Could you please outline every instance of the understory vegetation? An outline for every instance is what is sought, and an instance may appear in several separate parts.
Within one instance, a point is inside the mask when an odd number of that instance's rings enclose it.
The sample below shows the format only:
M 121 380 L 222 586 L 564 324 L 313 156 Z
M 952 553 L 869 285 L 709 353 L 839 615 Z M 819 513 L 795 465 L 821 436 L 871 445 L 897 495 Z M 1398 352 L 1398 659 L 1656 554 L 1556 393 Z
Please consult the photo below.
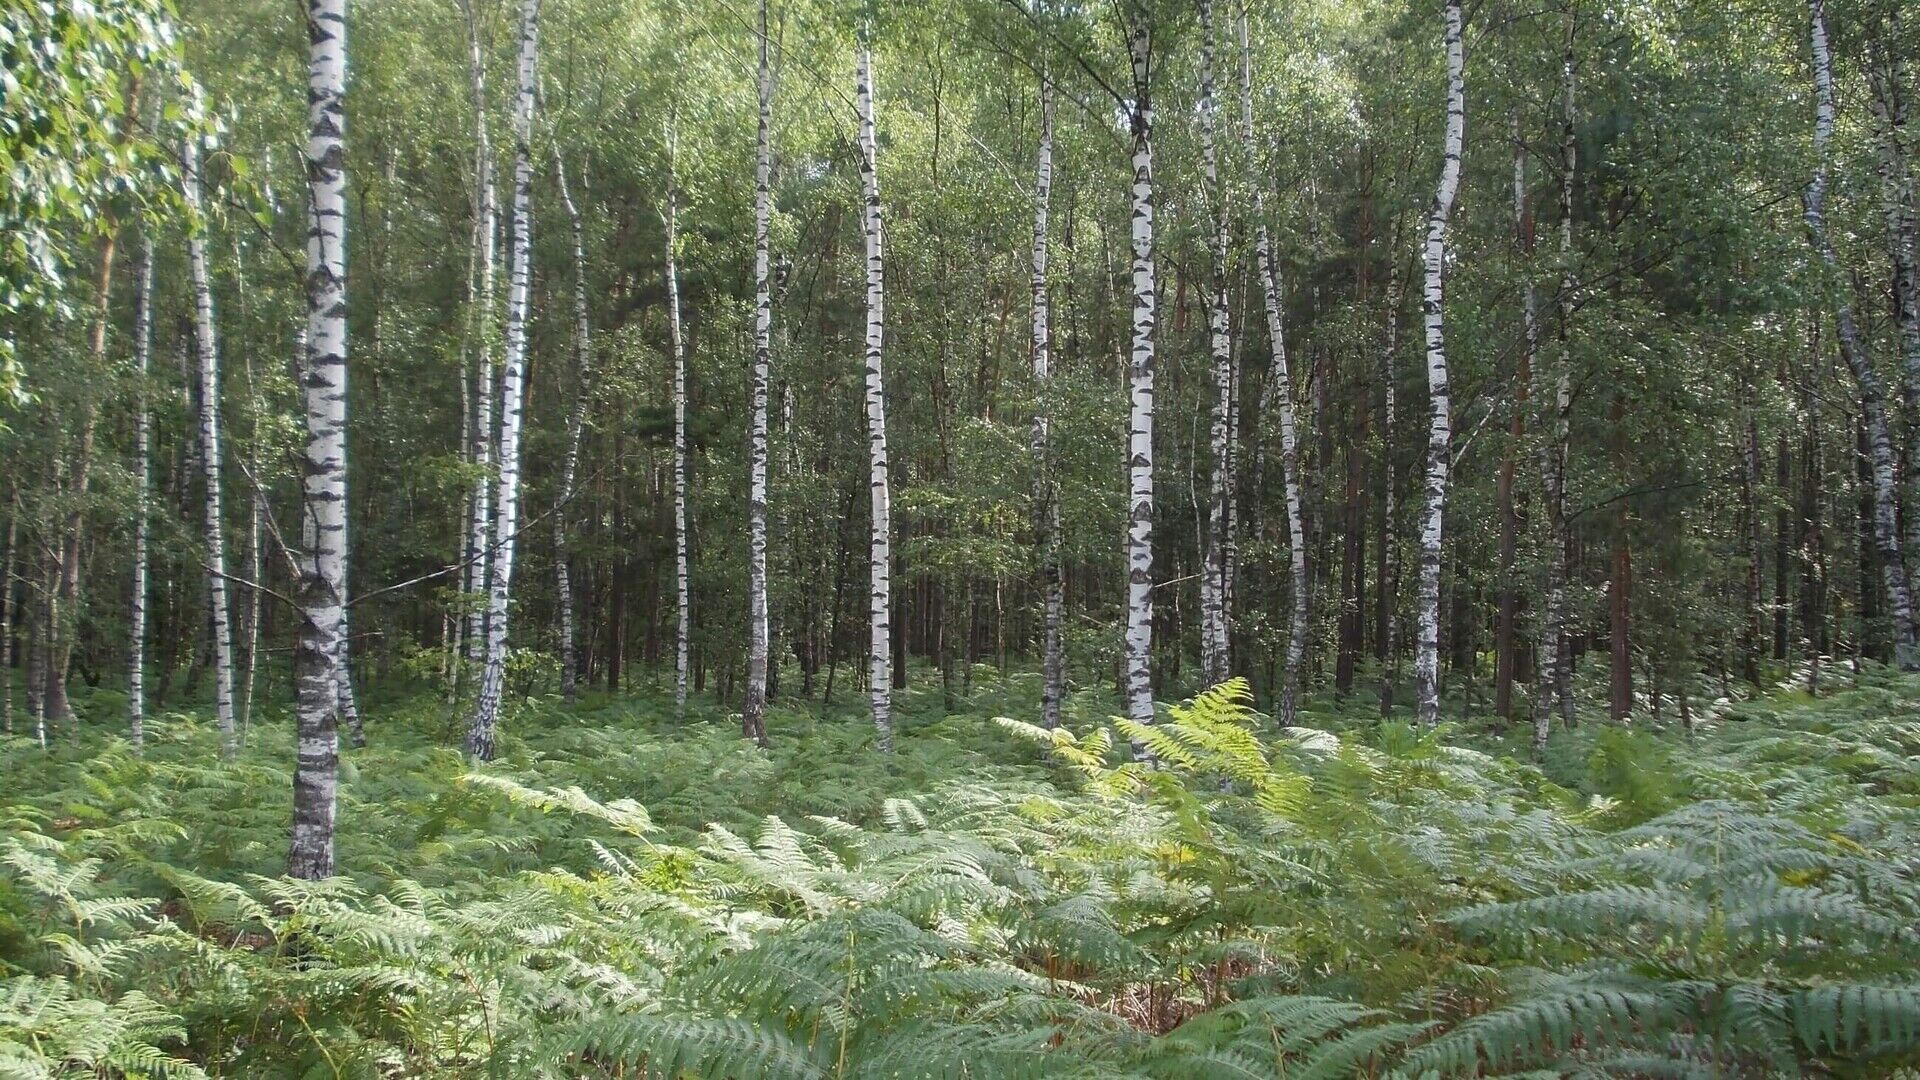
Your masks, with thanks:
M 116 714 L 117 694 L 77 699 L 78 729 L 57 731 L 50 757 L 28 738 L 0 740 L 0 1075 L 853 1077 L 1111 1076 L 1908 1075 L 1920 1059 L 1920 760 L 1920 680 L 1871 667 L 1818 700 L 1789 690 L 1708 710 L 1693 736 L 1585 721 L 1533 764 L 1524 732 L 1470 720 L 1431 731 L 1311 701 L 1291 730 L 1253 712 L 1238 681 L 1199 695 L 1149 730 L 1105 718 L 1111 702 L 1083 692 L 1057 734 L 1030 725 L 1038 676 L 977 671 L 965 714 L 947 715 L 936 686 L 902 693 L 898 754 L 861 753 L 874 734 L 857 710 L 775 701 L 770 750 L 740 741 L 735 716 L 696 709 L 676 724 L 669 699 L 530 700 L 519 706 L 494 763 L 472 764 L 448 744 L 463 719 L 435 694 L 371 696 L 372 746 L 343 760 L 339 841 L 345 876 L 312 883 L 284 878 L 290 719 L 265 715 L 235 760 L 221 761 L 211 721 L 181 712 L 150 719 L 144 758 L 87 716 Z M 1149 745 L 1159 768 L 1126 760 L 1129 737 Z

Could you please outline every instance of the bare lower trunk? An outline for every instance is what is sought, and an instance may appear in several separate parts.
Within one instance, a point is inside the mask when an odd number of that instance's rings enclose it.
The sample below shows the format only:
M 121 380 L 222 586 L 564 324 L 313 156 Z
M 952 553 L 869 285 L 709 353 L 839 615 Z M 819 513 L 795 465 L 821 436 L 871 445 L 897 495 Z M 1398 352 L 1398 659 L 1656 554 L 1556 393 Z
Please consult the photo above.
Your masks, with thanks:
M 1061 517 L 1050 441 L 1053 400 L 1050 312 L 1048 285 L 1048 220 L 1053 172 L 1053 88 L 1049 73 L 1043 69 L 1040 88 L 1041 128 L 1036 164 L 1035 207 L 1032 254 L 1032 313 L 1031 358 L 1035 397 L 1030 446 L 1034 461 L 1033 522 L 1040 562 L 1043 620 L 1041 714 L 1044 726 L 1054 729 L 1060 725 L 1065 671 L 1063 640 L 1065 595 L 1060 546 Z M 950 665 L 943 664 L 947 686 L 951 686 Z M 942 660 L 951 656 L 943 641 Z
M 1270 346 L 1269 368 L 1258 411 L 1261 418 L 1276 414 L 1280 431 L 1282 479 L 1288 520 L 1292 605 L 1280 704 L 1280 724 L 1290 727 L 1296 722 L 1308 641 L 1311 593 L 1301 481 L 1299 437 L 1282 315 L 1282 300 L 1270 232 L 1265 219 L 1261 184 L 1254 182 L 1255 252 Z M 1249 169 L 1253 167 L 1255 141 L 1249 28 L 1244 5 L 1239 20 L 1242 141 Z
M 1517 676 L 1517 630 L 1520 596 L 1515 565 L 1519 535 L 1522 529 L 1520 502 L 1515 490 L 1516 455 L 1525 436 L 1525 421 L 1534 358 L 1538 340 L 1537 312 L 1530 263 L 1533 247 L 1533 221 L 1527 196 L 1526 147 L 1522 139 L 1520 114 L 1513 115 L 1513 188 L 1515 247 L 1526 280 L 1522 290 L 1523 342 L 1513 382 L 1514 406 L 1509 428 L 1510 444 L 1503 454 L 1497 480 L 1497 500 L 1500 525 L 1499 558 L 1499 595 L 1496 630 L 1495 714 L 1511 720 L 1513 686 Z
M 153 252 L 150 238 L 143 237 L 137 283 L 134 340 L 137 404 L 135 424 L 135 508 L 129 617 L 129 665 L 128 670 L 129 738 L 136 752 L 143 746 L 145 713 L 145 644 L 148 616 L 148 550 L 151 532 L 150 512 L 151 434 L 152 425 L 147 386 L 151 355 L 152 323 Z M 0 641 L 0 682 L 10 678 L 11 665 L 4 641 Z M 9 575 L 13 569 L 13 522 L 9 522 L 7 568 Z M 11 732 L 11 698 L 7 700 L 7 728 Z M 0 626 L 0 640 L 11 636 Z
M 772 314 L 770 233 L 772 205 L 771 103 L 773 87 L 769 53 L 766 0 L 759 7 L 758 112 L 755 204 L 755 308 L 754 343 L 749 424 L 748 647 L 747 683 L 742 710 L 742 736 L 766 746 L 765 718 L 770 632 L 767 550 L 768 532 L 769 410 Z
M 346 0 L 309 0 L 309 134 L 306 161 L 312 208 L 308 246 L 308 351 L 304 384 L 307 435 L 302 482 L 303 541 L 299 595 L 300 627 L 295 659 L 297 752 L 288 876 L 316 880 L 333 875 L 343 630 L 345 624 L 347 359 L 345 116 Z
M 1212 0 L 1199 0 L 1202 35 L 1199 117 L 1206 195 L 1209 204 L 1211 269 L 1208 293 L 1208 336 L 1212 390 L 1210 417 L 1210 461 L 1206 530 L 1200 593 L 1202 678 L 1210 685 L 1225 681 L 1231 671 L 1230 614 L 1227 608 L 1228 590 L 1229 503 L 1231 491 L 1229 435 L 1233 375 L 1227 289 L 1228 232 L 1224 193 L 1220 178 L 1216 132 L 1218 110 L 1214 76 L 1215 36 Z
M 462 0 L 468 21 L 470 90 L 475 119 L 473 262 L 469 278 L 468 338 L 474 354 L 474 389 L 469 458 L 476 472 L 470 497 L 464 573 L 466 660 L 475 667 L 483 660 L 486 637 L 488 574 L 491 560 L 492 488 L 497 481 L 493 473 L 495 424 L 493 400 L 496 369 L 494 364 L 495 244 L 498 214 L 488 117 L 484 59 L 482 55 L 478 19 L 471 0 Z
M 18 576 L 16 563 L 20 501 L 17 487 L 9 502 L 3 571 L 0 571 L 0 731 L 7 735 L 13 735 L 15 720 L 12 687 L 15 659 L 13 646 L 18 598 L 14 586 Z M 133 727 L 135 747 L 139 745 L 138 734 L 140 730 L 137 710 Z M 139 701 L 136 680 L 134 701 Z
M 1881 569 L 1892 632 L 1896 665 L 1903 671 L 1920 670 L 1920 650 L 1916 649 L 1911 598 L 1897 530 L 1894 454 L 1881 379 L 1865 349 L 1844 291 L 1834 310 L 1840 350 L 1856 381 L 1868 447 L 1873 489 L 1873 538 Z M 1833 279 L 1842 281 L 1828 236 L 1824 213 L 1828 179 L 1828 148 L 1834 123 L 1832 63 L 1826 23 L 1825 0 L 1809 0 L 1817 110 L 1814 145 L 1818 168 L 1803 197 L 1804 215 L 1813 248 Z
M 566 443 L 555 524 L 555 562 L 557 603 L 559 607 L 561 684 L 563 701 L 570 706 L 576 701 L 577 663 L 575 648 L 576 602 L 571 574 L 570 504 L 573 498 L 592 375 L 588 288 L 583 219 L 566 181 L 564 164 L 556 151 L 555 165 L 559 191 L 570 222 L 575 276 L 574 339 L 576 391 L 566 426 Z
M 1572 387 L 1570 329 L 1573 301 L 1573 188 L 1576 170 L 1574 28 L 1570 14 L 1563 26 L 1562 113 L 1558 190 L 1560 284 L 1555 295 L 1556 341 L 1550 365 L 1535 365 L 1540 384 L 1534 396 L 1548 409 L 1539 458 L 1548 558 L 1539 637 L 1536 686 L 1531 705 L 1534 753 L 1538 756 L 1547 744 L 1555 702 L 1564 723 L 1572 723 L 1571 658 L 1566 647 L 1566 585 L 1570 571 L 1565 510 L 1567 450 Z
M 1444 513 L 1451 460 L 1451 405 L 1444 319 L 1444 282 L 1448 227 L 1460 178 L 1465 112 L 1462 0 L 1446 0 L 1447 101 L 1443 167 L 1430 214 L 1424 250 L 1425 275 L 1423 293 L 1428 386 L 1431 406 L 1422 527 L 1420 532 L 1419 631 L 1415 654 L 1419 717 L 1424 726 L 1436 725 L 1440 719 L 1439 680 L 1439 601 Z
M 222 736 L 224 753 L 231 755 L 237 750 L 234 696 L 234 662 L 229 609 L 222 509 L 220 423 L 220 383 L 212 291 L 205 252 L 203 226 L 197 226 L 188 232 L 189 265 L 195 299 L 195 329 L 200 397 L 199 449 L 206 490 L 204 506 L 205 567 L 213 639 L 216 721 Z M 183 156 L 188 203 L 196 216 L 201 213 L 202 185 L 198 147 L 189 139 Z
M 1129 405 L 1127 452 L 1129 494 L 1126 541 L 1128 575 L 1123 680 L 1126 716 L 1139 724 L 1154 722 L 1152 675 L 1154 461 L 1153 449 L 1156 311 L 1157 301 L 1154 255 L 1154 195 L 1152 165 L 1151 32 L 1146 14 L 1140 14 L 1130 29 L 1129 50 L 1134 100 L 1128 116 L 1132 146 L 1131 232 L 1132 320 L 1130 355 L 1126 371 Z M 1147 756 L 1145 747 L 1136 742 L 1132 749 L 1137 760 Z
M 498 463 L 499 479 L 495 502 L 486 635 L 486 657 L 467 742 L 468 753 L 482 760 L 492 760 L 495 748 L 495 733 L 505 686 L 509 609 L 518 517 L 520 452 L 527 363 L 527 324 L 531 271 L 531 215 L 532 129 L 537 80 L 539 0 L 523 0 L 519 60 L 519 88 L 514 127 L 515 152 L 510 275 L 504 357 Z
M 674 457 L 673 464 L 676 595 L 677 616 L 675 646 L 675 719 L 684 719 L 689 673 L 691 616 L 687 500 L 687 362 L 684 347 L 677 268 L 677 191 L 671 179 L 667 196 L 665 276 L 673 366 Z
M 877 176 L 877 149 L 871 51 L 864 34 L 858 50 L 857 96 L 860 115 L 861 167 L 865 200 L 866 296 L 867 300 L 865 358 L 871 504 L 870 553 L 870 610 L 869 689 L 872 718 L 881 752 L 891 752 L 893 744 L 891 626 L 891 496 L 886 423 L 886 403 L 882 361 L 885 322 L 882 213 Z

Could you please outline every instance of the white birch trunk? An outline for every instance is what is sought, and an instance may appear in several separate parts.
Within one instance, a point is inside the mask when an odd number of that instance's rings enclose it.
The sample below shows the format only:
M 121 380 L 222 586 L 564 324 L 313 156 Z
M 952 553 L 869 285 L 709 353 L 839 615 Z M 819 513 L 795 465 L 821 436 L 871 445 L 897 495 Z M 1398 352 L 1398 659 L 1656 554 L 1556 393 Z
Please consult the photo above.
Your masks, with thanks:
M 1132 314 L 1130 355 L 1127 370 L 1129 409 L 1127 453 L 1129 494 L 1126 543 L 1128 573 L 1123 685 L 1127 718 L 1146 725 L 1155 719 L 1152 690 L 1153 549 L 1152 545 L 1154 492 L 1153 445 L 1156 305 L 1153 180 L 1152 176 L 1151 31 L 1143 14 L 1130 29 L 1129 56 L 1134 97 L 1128 116 L 1132 144 L 1131 239 Z M 1144 745 L 1133 745 L 1136 760 L 1147 756 Z
M 16 609 L 14 583 L 18 577 L 16 563 L 20 502 L 17 487 L 9 501 L 8 524 L 5 544 L 4 571 L 0 573 L 0 731 L 7 735 L 14 734 L 14 704 L 12 692 L 12 672 L 15 661 L 13 643 Z M 135 736 L 134 745 L 138 751 L 140 726 L 135 712 L 136 719 L 132 730 Z
M 1556 295 L 1556 346 L 1550 366 L 1535 364 L 1535 397 L 1548 407 L 1546 438 L 1540 443 L 1540 465 L 1548 550 L 1547 576 L 1538 649 L 1536 688 L 1532 704 L 1533 740 L 1537 754 L 1545 745 L 1556 703 L 1564 724 L 1572 722 L 1571 658 L 1564 646 L 1566 634 L 1567 580 L 1570 572 L 1565 511 L 1568 440 L 1572 396 L 1570 326 L 1575 285 L 1573 263 L 1573 207 L 1577 146 L 1575 135 L 1575 77 L 1572 17 L 1569 13 L 1565 29 L 1562 74 L 1562 113 L 1558 192 L 1560 282 Z M 1537 336 L 1536 300 L 1530 287 L 1526 297 L 1531 349 Z
M 137 754 L 144 744 L 145 695 L 144 689 L 145 641 L 147 626 L 148 550 L 151 533 L 150 510 L 151 436 L 152 425 L 147 384 L 151 358 L 152 324 L 153 253 L 150 238 L 143 237 L 137 281 L 134 340 L 137 398 L 134 441 L 135 509 L 129 618 L 129 739 Z M 4 655 L 5 645 L 0 645 L 0 676 L 10 675 L 12 658 Z M 13 572 L 13 519 L 9 522 L 7 572 Z M 0 638 L 10 643 L 10 633 L 0 625 Z M 7 703 L 9 733 L 11 729 L 11 699 Z
M 1258 411 L 1259 416 L 1277 415 L 1280 432 L 1282 479 L 1288 520 L 1292 607 L 1281 697 L 1280 724 L 1291 727 L 1296 722 L 1308 639 L 1311 583 L 1306 560 L 1304 505 L 1300 479 L 1299 437 L 1284 330 L 1280 289 L 1269 228 L 1265 220 L 1263 189 L 1258 180 L 1253 185 L 1256 260 L 1270 345 L 1269 369 Z M 1249 169 L 1253 168 L 1255 139 L 1249 27 L 1244 5 L 1239 18 L 1242 139 Z
M 309 0 L 309 136 L 305 153 L 311 209 L 307 256 L 307 353 L 303 379 L 307 435 L 302 483 L 304 552 L 299 593 L 300 627 L 295 659 L 297 749 L 288 876 L 316 880 L 333 875 L 342 657 L 345 620 L 347 361 L 345 114 L 343 105 L 346 70 L 346 0 Z
M 1386 297 L 1387 317 L 1385 344 L 1381 360 L 1383 395 L 1382 442 L 1384 543 L 1382 580 L 1376 586 L 1386 593 L 1381 653 L 1384 658 L 1379 696 L 1382 717 L 1390 717 L 1399 669 L 1399 585 L 1401 538 L 1398 531 L 1399 499 L 1399 477 L 1394 461 L 1398 424 L 1397 382 L 1397 354 L 1400 343 L 1404 256 L 1398 241 L 1399 230 L 1396 226 Z
M 1916 213 L 1914 180 L 1907 142 L 1907 105 L 1903 58 L 1899 50 L 1903 34 L 1898 6 L 1889 6 L 1884 33 L 1888 45 L 1870 66 L 1871 102 L 1876 124 L 1876 139 L 1883 190 L 1883 208 L 1892 273 L 1891 289 L 1907 416 L 1905 459 L 1906 514 L 1903 553 L 1910 559 L 1920 552 L 1920 465 L 1920 272 L 1915 265 L 1920 256 L 1920 214 Z
M 556 151 L 555 164 L 558 187 L 570 223 L 575 277 L 575 334 L 576 394 L 567 420 L 566 441 L 555 526 L 555 572 L 560 621 L 560 644 L 561 682 L 563 701 L 570 706 L 576 701 L 577 683 L 575 639 L 576 607 L 570 567 L 569 505 L 573 499 L 592 374 L 588 286 L 583 218 L 569 190 L 562 159 Z
M 1211 221 L 1210 252 L 1212 259 L 1208 298 L 1208 334 L 1213 392 L 1210 416 L 1211 467 L 1201 597 L 1202 676 L 1209 685 L 1224 682 L 1230 673 L 1230 629 L 1228 559 L 1231 482 L 1229 442 L 1233 373 L 1227 289 L 1228 232 L 1225 199 L 1218 164 L 1217 127 L 1218 105 L 1215 90 L 1215 31 L 1212 0 L 1200 0 L 1201 46 L 1199 120 L 1206 193 Z
M 1836 303 L 1835 318 L 1841 353 L 1856 381 L 1867 435 L 1874 489 L 1874 537 L 1882 568 L 1898 668 L 1904 671 L 1920 670 L 1920 652 L 1916 651 L 1911 598 L 1896 525 L 1895 463 L 1882 383 L 1860 337 L 1851 307 L 1843 291 Z M 1828 149 L 1834 125 L 1832 61 L 1825 15 L 1825 0 L 1809 0 L 1817 111 L 1813 145 L 1818 167 L 1804 195 L 1804 216 L 1815 252 L 1832 278 L 1842 280 L 1827 233 L 1824 211 L 1829 177 Z
M 189 138 L 183 154 L 186 196 L 195 222 L 188 234 L 189 270 L 195 298 L 195 330 L 200 394 L 199 441 L 201 463 L 206 489 L 203 510 L 204 537 L 207 549 L 205 566 L 213 635 L 216 721 L 223 740 L 223 752 L 230 756 L 237 750 L 234 693 L 234 663 L 225 562 L 224 527 L 222 511 L 220 427 L 219 413 L 220 381 L 211 283 L 205 254 L 202 184 L 198 146 Z
M 687 363 L 684 345 L 677 267 L 677 189 L 672 174 L 674 136 L 670 135 L 669 178 L 665 224 L 666 241 L 665 275 L 673 369 L 674 454 L 673 461 L 676 594 L 677 617 L 675 647 L 675 719 L 684 719 L 689 681 L 691 616 L 690 593 L 690 561 L 687 506 L 688 484 L 688 450 L 686 420 L 687 396 Z M 765 231 L 756 229 L 757 240 Z M 763 132 L 768 122 L 761 120 Z
M 487 615 L 484 599 L 491 554 L 492 487 L 497 481 L 492 466 L 495 431 L 493 396 L 496 373 L 493 348 L 498 211 L 488 117 L 484 58 L 481 51 L 479 20 L 470 0 L 465 1 L 469 33 L 470 90 L 475 119 L 474 261 L 478 272 L 477 296 L 469 294 L 469 336 L 476 351 L 470 457 L 475 469 L 474 486 L 468 501 L 469 515 L 463 590 L 467 605 L 464 628 L 468 664 L 477 667 L 484 655 Z
M 1431 407 L 1420 545 L 1416 671 L 1419 720 L 1430 727 L 1439 722 L 1439 601 L 1443 522 L 1450 467 L 1451 407 L 1444 321 L 1444 282 L 1448 227 L 1460 179 L 1465 120 L 1463 20 L 1461 0 L 1447 0 L 1445 40 L 1448 90 L 1442 171 L 1429 217 L 1424 249 L 1423 302 L 1428 383 Z
M 772 88 L 766 1 L 759 5 L 758 91 L 754 266 L 756 294 L 749 430 L 749 548 L 748 603 L 749 641 L 747 683 L 742 715 L 743 736 L 766 745 L 765 717 L 770 631 L 767 558 L 768 533 L 769 405 L 771 354 L 771 268 L 770 235 L 772 204 L 771 98 Z
M 1041 709 L 1043 724 L 1050 729 L 1060 726 L 1065 674 L 1063 642 L 1064 588 L 1060 544 L 1061 523 L 1058 491 L 1050 443 L 1053 396 L 1048 278 L 1050 197 L 1053 175 L 1054 90 L 1048 70 L 1043 66 L 1040 85 L 1041 127 L 1036 163 L 1035 202 L 1032 250 L 1032 307 L 1031 360 L 1035 391 L 1035 408 L 1032 422 L 1031 451 L 1034 460 L 1033 509 L 1036 544 L 1040 557 L 1044 611 L 1043 624 Z
M 870 626 L 869 689 L 872 718 L 881 752 L 892 752 L 891 559 L 891 501 L 882 356 L 885 321 L 882 216 L 877 174 L 877 146 L 870 42 L 862 32 L 856 73 L 863 188 L 866 276 L 865 397 L 868 424 L 871 506 L 870 560 Z
M 510 593 L 516 540 L 522 415 L 524 403 L 531 251 L 531 138 L 537 82 L 539 0 L 523 0 L 518 70 L 519 86 L 514 125 L 515 154 L 510 267 L 498 451 L 499 479 L 495 502 L 486 633 L 486 652 L 480 688 L 470 724 L 467 751 L 480 760 L 492 760 L 495 748 L 495 731 L 505 687 Z

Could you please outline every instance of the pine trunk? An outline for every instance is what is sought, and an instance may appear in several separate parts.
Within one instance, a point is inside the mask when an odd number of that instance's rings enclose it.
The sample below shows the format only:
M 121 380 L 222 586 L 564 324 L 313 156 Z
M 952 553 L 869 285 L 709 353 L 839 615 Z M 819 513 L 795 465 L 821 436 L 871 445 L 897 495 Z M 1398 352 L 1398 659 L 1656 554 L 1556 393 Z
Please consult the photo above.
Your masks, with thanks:
M 305 157 L 312 204 L 308 250 L 308 351 L 303 382 L 307 433 L 302 486 L 305 551 L 299 592 L 300 626 L 295 658 L 297 744 L 293 820 L 288 875 L 315 881 L 333 875 L 343 627 L 345 622 L 347 359 L 345 116 L 343 107 L 346 70 L 346 0 L 309 0 L 309 135 Z
M 492 760 L 495 748 L 495 733 L 505 687 L 509 609 L 517 527 L 521 432 L 525 390 L 531 251 L 532 126 L 537 82 L 539 0 L 523 0 L 518 70 L 519 84 L 514 127 L 515 153 L 511 251 L 498 452 L 499 479 L 495 502 L 487 617 L 485 661 L 468 737 L 468 753 L 481 760 Z
M 1423 301 L 1428 384 L 1431 406 L 1420 551 L 1416 669 L 1419 719 L 1423 725 L 1434 726 L 1440 719 L 1439 652 L 1439 603 L 1443 521 L 1451 461 L 1451 406 L 1444 320 L 1444 281 L 1448 226 L 1459 184 L 1465 120 L 1462 0 L 1448 0 L 1445 7 L 1448 99 L 1446 114 L 1443 167 L 1430 214 L 1424 252 Z
M 892 700 L 893 665 L 891 635 L 891 496 L 886 425 L 886 404 L 882 362 L 885 319 L 882 216 L 877 174 L 877 146 L 870 42 L 863 33 L 859 48 L 857 72 L 857 99 L 860 118 L 861 169 L 865 204 L 864 224 L 866 269 L 865 397 L 868 423 L 871 506 L 869 688 L 872 718 L 881 752 L 891 752 L 893 739 Z

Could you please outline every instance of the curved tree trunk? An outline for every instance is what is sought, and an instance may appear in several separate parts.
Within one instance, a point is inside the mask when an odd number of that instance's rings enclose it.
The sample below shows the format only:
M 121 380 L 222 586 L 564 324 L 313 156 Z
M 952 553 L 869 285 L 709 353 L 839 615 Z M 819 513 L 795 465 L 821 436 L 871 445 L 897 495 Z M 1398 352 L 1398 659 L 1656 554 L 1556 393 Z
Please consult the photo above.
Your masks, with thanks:
M 1898 667 L 1905 671 L 1920 669 L 1920 651 L 1916 651 L 1911 598 L 1897 530 L 1894 456 L 1881 379 L 1865 349 L 1849 303 L 1842 292 L 1834 313 L 1840 350 L 1857 383 L 1869 454 L 1873 493 L 1873 538 L 1881 566 Z M 1841 278 L 1823 217 L 1828 183 L 1828 149 L 1834 125 L 1832 62 L 1825 16 L 1825 0 L 1810 0 L 1813 69 L 1817 105 L 1814 150 L 1818 165 L 1804 195 L 1804 217 L 1815 252 L 1832 277 Z
M 212 291 L 205 251 L 199 149 L 189 138 L 183 156 L 188 204 L 197 223 L 188 233 L 189 268 L 195 299 L 195 329 L 200 397 L 199 450 L 206 489 L 203 516 L 206 549 L 205 565 L 213 638 L 216 720 L 223 742 L 223 751 L 230 756 L 237 750 L 234 695 L 234 663 L 225 560 L 224 527 L 221 505 L 220 386 Z
M 577 664 L 575 645 L 576 603 L 571 577 L 571 549 L 568 523 L 570 504 L 574 496 L 592 370 L 587 269 L 585 254 L 584 222 L 567 183 L 563 159 L 555 152 L 556 181 L 571 227 L 575 283 L 574 337 L 576 392 L 566 425 L 566 443 L 555 523 L 555 564 L 557 599 L 559 609 L 561 682 L 563 701 L 570 706 L 576 702 Z
M 861 169 L 865 202 L 864 223 L 866 266 L 865 394 L 869 433 L 870 503 L 870 650 L 869 665 L 871 714 L 881 752 L 892 751 L 891 558 L 891 500 L 886 422 L 886 406 L 882 362 L 885 319 L 882 216 L 878 182 L 871 48 L 863 31 L 857 65 L 857 100 L 860 116 Z
M 495 747 L 495 731 L 504 690 L 511 581 L 516 540 L 522 414 L 524 406 L 531 251 L 531 137 L 537 81 L 539 0 L 523 0 L 519 60 L 519 86 L 514 125 L 515 154 L 510 273 L 505 341 L 498 464 L 499 480 L 495 503 L 486 634 L 486 658 L 468 737 L 468 753 L 482 760 L 491 760 Z
M 1201 650 L 1203 679 L 1210 685 L 1226 681 L 1231 665 L 1228 558 L 1231 485 L 1229 437 L 1233 374 L 1227 291 L 1228 232 L 1225 199 L 1218 165 L 1217 126 L 1218 104 L 1215 92 L 1215 34 L 1212 0 L 1200 0 L 1199 10 L 1202 33 L 1199 116 L 1206 194 L 1209 205 L 1211 270 L 1208 297 L 1208 337 L 1213 393 L 1210 414 L 1210 458 L 1206 540 L 1201 581 Z
M 1128 119 L 1132 143 L 1131 233 L 1132 319 L 1130 355 L 1127 370 L 1129 409 L 1127 452 L 1129 490 L 1126 539 L 1128 576 L 1123 681 L 1126 716 L 1141 724 L 1153 723 L 1152 665 L 1154 456 L 1153 447 L 1156 307 L 1153 180 L 1152 172 L 1151 29 L 1143 13 L 1131 28 L 1128 46 L 1134 98 Z M 1136 742 L 1132 749 L 1137 760 L 1146 757 L 1145 746 Z
M 1049 234 L 1048 220 L 1053 172 L 1054 92 L 1049 71 L 1043 67 L 1040 86 L 1041 126 L 1036 168 L 1032 262 L 1032 309 L 1031 358 L 1035 400 L 1030 446 L 1034 461 L 1033 522 L 1041 565 L 1043 621 L 1041 714 L 1044 726 L 1051 729 L 1060 726 L 1065 674 L 1063 635 L 1065 590 L 1061 559 L 1061 519 L 1051 446 L 1053 396 L 1048 278 Z
M 1280 704 L 1280 724 L 1291 727 L 1296 721 L 1308 640 L 1311 584 L 1308 571 L 1303 499 L 1300 480 L 1299 438 L 1284 330 L 1280 287 L 1269 227 L 1265 221 L 1263 187 L 1257 180 L 1253 185 L 1256 261 L 1270 346 L 1269 368 L 1258 409 L 1258 416 L 1277 415 L 1280 431 L 1282 480 L 1288 519 L 1292 606 Z M 1252 52 L 1248 22 L 1244 3 L 1239 16 L 1241 133 L 1249 170 L 1256 160 L 1251 63 Z
M 772 204 L 771 100 L 773 91 L 766 0 L 759 6 L 758 115 L 755 201 L 755 278 L 756 296 L 749 438 L 749 467 L 748 606 L 749 640 L 747 683 L 742 713 L 743 736 L 763 746 L 767 743 L 765 716 L 770 635 L 767 558 L 768 528 L 769 409 L 772 316 L 770 231 Z
M 309 0 L 309 134 L 306 161 L 311 200 L 308 252 L 308 352 L 304 377 L 307 442 L 303 473 L 303 537 L 308 548 L 302 560 L 299 596 L 301 619 L 295 659 L 297 747 L 289 876 L 316 880 L 333 874 L 343 624 L 345 620 L 347 315 L 346 268 L 346 199 L 343 95 L 346 71 L 346 0 Z
M 150 239 L 143 237 L 138 270 L 134 338 L 135 377 L 138 381 L 134 442 L 135 510 L 129 619 L 129 665 L 128 670 L 129 738 L 137 754 L 143 746 L 145 710 L 145 640 L 147 627 L 148 551 L 151 532 L 150 511 L 151 436 L 152 420 L 148 402 L 147 381 L 151 357 L 152 321 L 153 253 Z M 7 572 L 13 571 L 13 521 L 9 522 Z M 0 654 L 0 676 L 10 676 L 10 657 Z M 11 731 L 11 701 L 9 696 L 7 726 Z M 0 627 L 0 637 L 11 638 L 4 627 Z
M 1439 600 L 1444 511 L 1448 487 L 1451 446 L 1451 407 L 1444 321 L 1444 280 L 1447 232 L 1460 178 L 1465 119 L 1463 21 L 1461 0 L 1446 0 L 1447 101 L 1443 166 L 1430 213 L 1424 251 L 1423 300 L 1428 384 L 1431 404 L 1420 555 L 1416 668 L 1419 719 L 1426 726 L 1439 722 Z

